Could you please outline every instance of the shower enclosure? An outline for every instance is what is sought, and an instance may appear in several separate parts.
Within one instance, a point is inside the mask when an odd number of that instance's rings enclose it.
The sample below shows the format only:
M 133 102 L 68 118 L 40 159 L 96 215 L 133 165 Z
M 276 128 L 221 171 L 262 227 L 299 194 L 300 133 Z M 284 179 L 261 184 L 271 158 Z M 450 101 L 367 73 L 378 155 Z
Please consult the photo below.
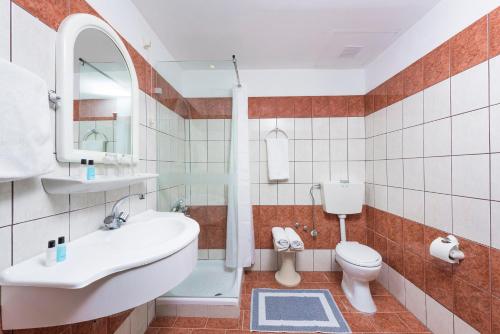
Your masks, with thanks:
M 154 80 L 155 94 L 160 94 L 165 103 L 158 103 L 157 118 L 159 133 L 157 138 L 159 185 L 158 207 L 160 211 L 176 211 L 187 209 L 186 213 L 200 224 L 198 263 L 193 273 L 181 284 L 158 299 L 157 304 L 160 314 L 171 315 L 183 306 L 183 315 L 191 316 L 204 315 L 199 313 L 200 307 L 195 308 L 196 314 L 186 313 L 186 305 L 218 305 L 225 306 L 238 305 L 242 276 L 242 269 L 237 263 L 238 256 L 236 220 L 231 218 L 228 225 L 228 206 L 234 181 L 231 172 L 232 129 L 233 89 L 238 86 L 239 81 L 233 60 L 225 61 L 183 61 L 161 62 L 156 68 L 160 75 L 156 75 Z M 165 82 L 162 77 L 169 78 L 172 86 Z

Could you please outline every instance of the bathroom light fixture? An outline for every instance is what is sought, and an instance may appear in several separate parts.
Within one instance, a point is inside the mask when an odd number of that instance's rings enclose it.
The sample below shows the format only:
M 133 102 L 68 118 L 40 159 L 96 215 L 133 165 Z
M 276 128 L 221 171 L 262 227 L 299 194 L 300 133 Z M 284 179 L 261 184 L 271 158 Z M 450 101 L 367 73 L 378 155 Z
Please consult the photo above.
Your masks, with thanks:
M 214 69 L 217 67 L 213 64 L 210 64 L 209 67 L 210 69 Z

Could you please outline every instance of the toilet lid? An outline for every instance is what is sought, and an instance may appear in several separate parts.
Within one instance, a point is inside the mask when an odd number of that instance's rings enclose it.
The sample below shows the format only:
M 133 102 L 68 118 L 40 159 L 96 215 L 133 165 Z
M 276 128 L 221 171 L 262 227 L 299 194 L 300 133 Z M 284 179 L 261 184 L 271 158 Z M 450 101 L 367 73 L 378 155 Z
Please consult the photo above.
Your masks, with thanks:
M 340 242 L 336 247 L 336 255 L 340 257 L 345 261 L 358 266 L 369 267 L 375 267 L 380 265 L 382 261 L 382 257 L 378 252 L 371 248 L 365 245 L 360 244 L 356 242 Z

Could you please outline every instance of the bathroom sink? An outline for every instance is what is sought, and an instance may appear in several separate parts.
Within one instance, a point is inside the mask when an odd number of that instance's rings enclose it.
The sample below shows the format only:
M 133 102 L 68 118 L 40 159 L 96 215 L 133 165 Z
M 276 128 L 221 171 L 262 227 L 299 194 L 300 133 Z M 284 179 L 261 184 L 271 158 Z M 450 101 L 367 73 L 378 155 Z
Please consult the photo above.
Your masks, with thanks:
M 74 323 L 93 319 L 123 311 L 142 304 L 167 292 L 185 279 L 194 269 L 197 258 L 197 240 L 200 228 L 197 222 L 181 214 L 151 211 L 147 211 L 129 219 L 119 230 L 99 230 L 67 244 L 67 261 L 51 267 L 44 266 L 45 254 L 41 254 L 4 270 L 0 275 L 0 284 L 2 288 L 2 317 L 4 329 L 13 329 L 43 327 Z M 46 308 L 48 300 L 52 307 Z

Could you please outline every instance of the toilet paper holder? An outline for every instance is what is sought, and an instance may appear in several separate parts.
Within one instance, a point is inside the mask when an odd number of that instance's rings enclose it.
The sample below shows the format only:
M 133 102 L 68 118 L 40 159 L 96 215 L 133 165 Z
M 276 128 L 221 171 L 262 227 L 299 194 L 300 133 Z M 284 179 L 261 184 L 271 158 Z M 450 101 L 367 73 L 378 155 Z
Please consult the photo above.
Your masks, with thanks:
M 449 263 L 457 263 L 465 258 L 465 254 L 459 248 L 459 242 L 457 238 L 451 234 L 446 237 L 438 237 L 431 243 L 430 248 L 430 254 L 435 257 Z

